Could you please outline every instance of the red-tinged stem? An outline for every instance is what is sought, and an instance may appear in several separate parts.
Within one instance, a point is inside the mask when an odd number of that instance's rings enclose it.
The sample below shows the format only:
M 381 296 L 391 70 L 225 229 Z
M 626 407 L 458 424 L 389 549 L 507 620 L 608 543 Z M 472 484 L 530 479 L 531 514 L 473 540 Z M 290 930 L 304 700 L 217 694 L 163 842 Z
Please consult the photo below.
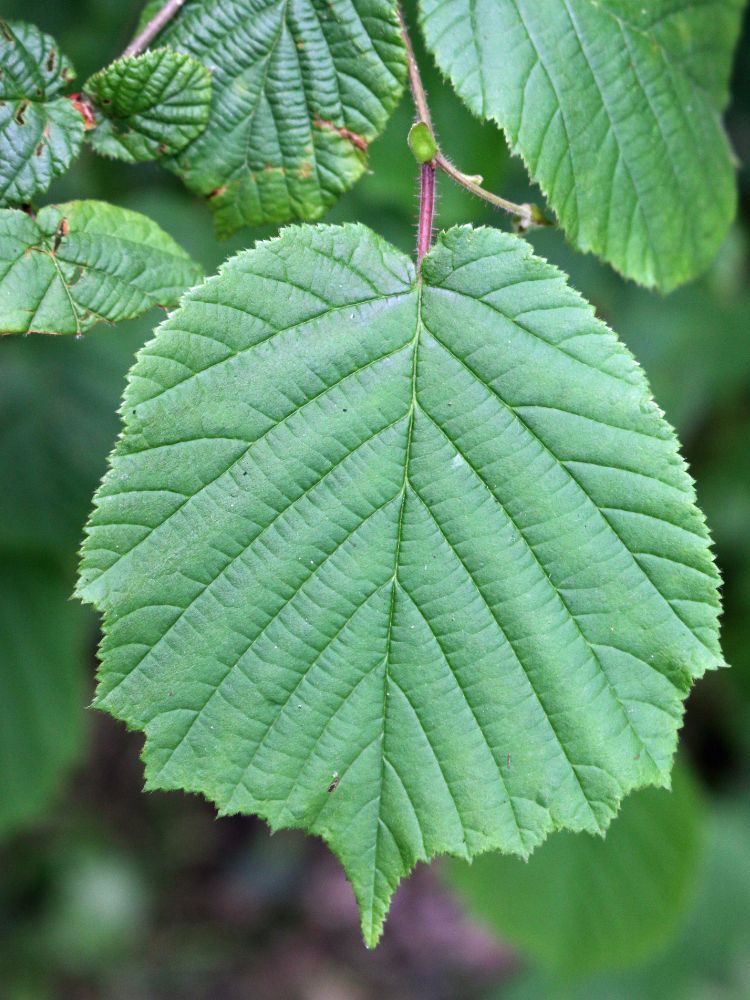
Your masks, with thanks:
M 418 247 L 418 256 L 423 246 L 422 239 L 422 217 L 428 215 L 431 221 L 434 207 L 435 168 L 439 168 L 457 183 L 476 196 L 507 212 L 515 218 L 518 230 L 523 232 L 536 226 L 552 224 L 534 204 L 517 204 L 492 193 L 481 186 L 482 178 L 468 175 L 456 168 L 443 154 L 438 145 L 436 154 L 430 165 L 433 175 L 431 181 L 432 205 L 429 209 L 420 203 L 420 221 Z M 434 133 L 428 101 L 404 16 L 399 4 L 397 11 L 400 27 L 406 50 L 408 75 L 417 120 L 425 123 L 434 137 Z M 425 171 L 423 166 L 422 171 L 422 193 L 425 189 Z
M 187 0 L 168 0 L 124 51 L 121 58 L 137 56 L 143 52 L 163 29 L 175 16 Z
M 435 161 L 420 164 L 420 194 L 417 242 L 417 265 L 419 270 L 423 258 L 430 250 L 432 243 L 433 223 L 435 206 L 436 178 Z M 423 122 L 433 131 L 429 107 L 405 18 L 399 4 L 397 13 L 406 50 L 409 82 L 416 113 L 417 119 Z
M 421 164 L 419 217 L 417 241 L 417 264 L 419 269 L 425 255 L 429 252 L 432 244 L 433 222 L 435 203 L 436 173 L 434 162 Z

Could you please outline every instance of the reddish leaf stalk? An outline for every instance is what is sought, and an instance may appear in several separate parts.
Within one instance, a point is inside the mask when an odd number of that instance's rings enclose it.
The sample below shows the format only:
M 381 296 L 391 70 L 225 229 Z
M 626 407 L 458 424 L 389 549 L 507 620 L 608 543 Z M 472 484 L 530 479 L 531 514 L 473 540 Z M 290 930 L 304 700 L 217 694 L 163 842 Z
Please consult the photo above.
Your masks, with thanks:
M 435 206 L 436 172 L 434 161 L 421 164 L 419 214 L 417 244 L 417 264 L 419 269 L 425 255 L 429 252 L 432 242 L 434 210 Z

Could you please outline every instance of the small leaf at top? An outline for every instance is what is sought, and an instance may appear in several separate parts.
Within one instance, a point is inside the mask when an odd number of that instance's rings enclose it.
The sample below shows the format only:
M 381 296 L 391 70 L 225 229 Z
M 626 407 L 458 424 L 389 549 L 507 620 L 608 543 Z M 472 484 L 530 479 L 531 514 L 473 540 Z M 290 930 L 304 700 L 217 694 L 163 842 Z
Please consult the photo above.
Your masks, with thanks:
M 123 402 L 125 425 L 88 526 L 78 592 L 105 613 L 98 705 L 146 734 L 147 786 L 202 791 L 226 813 L 257 813 L 274 827 L 301 827 L 322 836 L 343 862 L 360 905 L 365 940 L 377 942 L 393 889 L 418 861 L 446 852 L 466 858 L 495 848 L 525 856 L 556 828 L 599 831 L 608 825 L 624 794 L 644 784 L 667 784 L 685 697 L 694 679 L 719 664 L 717 578 L 702 517 L 675 440 L 631 355 L 554 268 L 533 255 L 524 240 L 496 230 L 459 228 L 440 235 L 417 280 L 411 261 L 363 226 L 295 228 L 230 260 L 217 275 L 191 291 L 137 358 Z
M 182 292 L 201 277 L 201 268 L 155 223 L 139 213 L 89 199 L 44 207 L 35 218 L 19 210 L 0 210 L 0 334 L 19 333 L 78 334 L 101 321 L 114 322 L 135 317 L 157 305 L 174 306 Z
M 192 190 L 210 199 L 218 235 L 228 235 L 242 226 L 320 217 L 366 170 L 368 144 L 380 134 L 400 96 L 406 74 L 404 49 L 392 0 L 300 0 L 296 2 L 252 0 L 188 0 L 178 15 L 159 36 L 159 41 L 196 58 L 212 70 L 212 108 L 207 129 L 174 159 L 165 161 Z
M 48 188 L 53 179 L 65 172 L 79 151 L 84 133 L 84 122 L 80 113 L 62 93 L 75 76 L 71 63 L 62 55 L 53 38 L 29 23 L 0 21 L 0 206 L 26 203 Z
M 647 4 L 638 0 L 420 0 L 422 24 L 429 49 L 471 110 L 503 127 L 513 151 L 522 156 L 533 179 L 538 182 L 570 238 L 579 248 L 602 256 L 625 276 L 666 291 L 696 276 L 708 265 L 726 235 L 737 204 L 732 152 L 721 122 L 744 0 L 651 0 Z
M 177 153 L 204 130 L 208 121 L 211 96 L 211 77 L 206 67 L 190 56 L 165 48 L 151 50 L 136 57 L 119 59 L 89 79 L 85 86 L 86 93 L 97 106 L 97 127 L 87 135 L 97 152 L 128 161 L 145 161 Z

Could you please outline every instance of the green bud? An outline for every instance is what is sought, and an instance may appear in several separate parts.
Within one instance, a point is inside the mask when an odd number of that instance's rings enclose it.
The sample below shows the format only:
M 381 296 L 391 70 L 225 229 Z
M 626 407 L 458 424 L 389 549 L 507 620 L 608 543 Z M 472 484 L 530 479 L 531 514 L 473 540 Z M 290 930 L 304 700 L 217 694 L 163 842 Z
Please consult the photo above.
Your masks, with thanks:
M 411 150 L 417 161 L 422 164 L 427 163 L 434 159 L 437 152 L 437 144 L 433 134 L 429 126 L 425 122 L 421 121 L 414 124 L 411 128 L 408 135 L 408 143 Z

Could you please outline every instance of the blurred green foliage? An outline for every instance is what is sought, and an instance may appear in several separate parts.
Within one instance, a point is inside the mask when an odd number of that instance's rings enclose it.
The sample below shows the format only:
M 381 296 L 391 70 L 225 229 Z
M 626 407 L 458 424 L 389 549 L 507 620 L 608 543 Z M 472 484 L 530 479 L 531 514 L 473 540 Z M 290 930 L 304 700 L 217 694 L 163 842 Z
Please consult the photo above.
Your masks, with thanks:
M 702 812 L 690 774 L 680 765 L 674 771 L 671 790 L 648 788 L 629 795 L 606 837 L 562 832 L 548 839 L 525 863 L 516 857 L 492 853 L 481 856 L 470 864 L 455 859 L 444 864 L 446 883 L 455 888 L 471 913 L 564 981 L 595 972 L 631 966 L 671 939 L 694 889 L 696 871 L 702 845 Z
M 724 648 L 732 667 L 700 683 L 689 703 L 683 748 L 707 799 L 708 831 L 697 893 L 676 934 L 647 965 L 562 987 L 534 967 L 496 956 L 490 963 L 476 939 L 433 928 L 418 902 L 441 914 L 436 897 L 418 879 L 401 894 L 414 909 L 409 931 L 400 930 L 399 899 L 379 952 L 360 958 L 355 912 L 344 908 L 340 923 L 330 914 L 335 893 L 326 882 L 310 912 L 304 883 L 319 872 L 295 838 L 269 840 L 258 825 L 214 820 L 195 799 L 141 795 L 137 739 L 113 736 L 102 720 L 84 712 L 93 684 L 95 623 L 66 598 L 72 588 L 81 527 L 118 428 L 117 407 L 134 352 L 149 336 L 159 314 L 74 338 L 0 338 L 0 697 L 21 675 L 30 692 L 55 689 L 55 705 L 45 722 L 51 743 L 46 755 L 58 792 L 45 816 L 27 781 L 12 823 L 35 822 L 0 847 L 0 995 L 16 998 L 266 996 L 343 998 L 485 996 L 468 970 L 480 968 L 490 995 L 515 998 L 745 1000 L 750 976 L 750 482 L 750 177 L 740 174 L 741 217 L 708 275 L 666 299 L 625 283 L 603 264 L 570 251 L 558 231 L 532 233 L 538 252 L 563 267 L 643 363 L 658 400 L 680 433 L 714 537 L 725 580 Z M 81 197 L 100 198 L 149 214 L 211 272 L 224 258 L 274 230 L 248 230 L 217 244 L 207 207 L 158 166 L 107 162 L 85 150 L 75 167 L 50 191 L 49 202 Z M 371 152 L 370 172 L 335 208 L 328 221 L 362 220 L 406 252 L 413 245 L 417 173 L 406 139 L 413 115 L 405 99 Z M 89 0 L 51 5 L 47 0 L 6 0 L 3 15 L 31 20 L 56 37 L 83 80 L 123 49 L 139 17 L 138 0 Z M 516 201 L 541 200 L 498 132 L 474 120 L 443 83 L 418 45 L 442 149 L 466 172 L 483 174 L 486 186 Z M 729 127 L 740 161 L 750 159 L 750 33 L 746 30 L 737 63 Z M 437 221 L 442 228 L 460 222 L 506 226 L 508 221 L 441 177 Z M 4 720 L 0 709 L 0 800 L 10 802 L 9 754 L 21 765 L 24 757 L 10 741 L 16 719 Z M 298 963 L 305 949 L 315 954 L 295 987 L 283 956 L 269 971 L 264 958 L 279 955 L 279 941 L 287 942 Z M 441 992 L 457 939 L 464 964 L 448 992 Z M 240 889 L 253 899 L 234 923 Z M 211 970 L 207 980 L 192 976 L 196 963 Z M 79 770 L 66 781 L 76 756 Z
M 746 1000 L 750 978 L 750 812 L 746 803 L 716 805 L 711 821 L 699 884 L 690 913 L 682 922 L 679 934 L 655 958 L 635 969 L 616 975 L 600 975 L 575 985 L 565 985 L 535 969 L 523 974 L 508 988 L 494 995 L 500 1000 L 588 1000 Z

